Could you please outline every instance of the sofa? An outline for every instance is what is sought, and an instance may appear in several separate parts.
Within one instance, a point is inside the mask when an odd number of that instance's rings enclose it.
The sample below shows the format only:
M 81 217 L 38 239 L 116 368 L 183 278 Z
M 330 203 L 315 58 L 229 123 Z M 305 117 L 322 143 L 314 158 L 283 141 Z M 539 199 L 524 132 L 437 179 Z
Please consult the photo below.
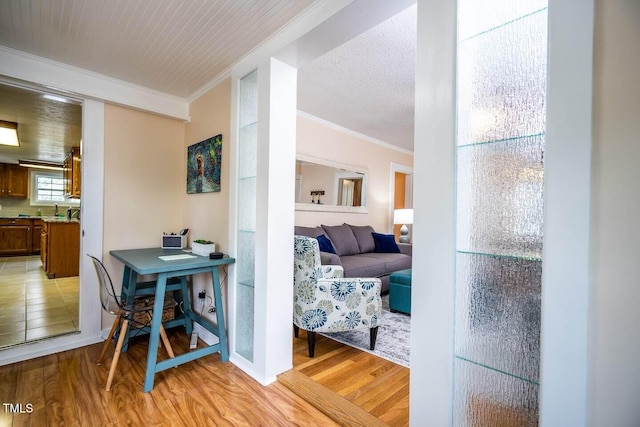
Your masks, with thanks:
M 389 289 L 389 275 L 396 271 L 412 268 L 412 253 L 410 244 L 400 244 L 395 242 L 393 235 L 389 235 L 378 233 L 370 226 L 356 226 L 345 224 L 328 226 L 324 225 L 313 227 L 295 226 L 294 234 L 318 239 L 322 265 L 341 265 L 344 270 L 344 277 L 357 277 L 361 278 L 376 277 L 381 279 L 382 285 L 381 293 L 387 293 Z

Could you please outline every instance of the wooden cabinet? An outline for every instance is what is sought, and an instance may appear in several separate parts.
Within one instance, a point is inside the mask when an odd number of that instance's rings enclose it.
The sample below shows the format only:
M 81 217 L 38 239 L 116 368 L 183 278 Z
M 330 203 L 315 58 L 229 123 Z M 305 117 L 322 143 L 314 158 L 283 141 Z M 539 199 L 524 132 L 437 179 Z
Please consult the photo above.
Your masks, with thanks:
M 55 278 L 75 276 L 79 276 L 80 236 L 80 223 L 76 221 L 44 221 L 41 236 L 41 257 L 44 269 L 49 278 Z
M 74 147 L 65 157 L 63 169 L 64 173 L 64 196 L 67 198 L 80 198 L 81 192 L 81 160 L 79 147 Z
M 32 222 L 32 226 L 31 249 L 31 253 L 36 254 L 40 253 L 41 243 L 41 234 L 43 225 L 42 220 L 34 219 Z
M 26 198 L 28 194 L 29 181 L 28 176 L 28 169 L 14 164 L 0 164 L 0 197 L 9 197 Z
M 32 233 L 32 221 L 29 219 L 0 219 L 0 255 L 14 255 L 27 254 L 31 253 Z
M 40 241 L 40 256 L 43 267 L 46 273 L 47 248 L 47 236 L 46 229 L 43 223 L 43 226 L 41 230 Z

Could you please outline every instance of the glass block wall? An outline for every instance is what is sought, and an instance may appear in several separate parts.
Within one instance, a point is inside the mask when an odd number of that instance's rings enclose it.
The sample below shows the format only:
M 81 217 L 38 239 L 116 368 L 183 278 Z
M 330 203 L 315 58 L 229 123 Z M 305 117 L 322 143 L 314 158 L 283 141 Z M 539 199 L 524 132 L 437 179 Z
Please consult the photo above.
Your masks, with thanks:
M 543 214 L 543 186 L 545 135 L 545 111 L 547 40 L 547 1 L 527 0 L 515 2 L 510 0 L 459 0 L 457 132 L 457 235 L 454 361 L 454 426 L 537 426 L 540 350 L 540 320 Z
M 239 127 L 237 201 L 237 249 L 236 264 L 237 286 L 235 300 L 236 304 L 235 350 L 234 351 L 253 363 L 254 321 L 255 246 L 256 216 L 257 136 L 258 116 L 258 76 L 256 70 L 240 80 Z

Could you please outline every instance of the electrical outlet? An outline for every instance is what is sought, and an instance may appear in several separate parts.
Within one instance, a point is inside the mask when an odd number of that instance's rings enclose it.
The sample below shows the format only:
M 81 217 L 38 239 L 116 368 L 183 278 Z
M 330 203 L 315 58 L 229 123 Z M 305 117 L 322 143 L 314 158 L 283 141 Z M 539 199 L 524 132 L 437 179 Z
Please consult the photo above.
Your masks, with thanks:
M 203 301 L 204 299 L 205 301 L 206 295 L 206 291 L 203 290 L 199 292 L 198 295 L 199 300 Z

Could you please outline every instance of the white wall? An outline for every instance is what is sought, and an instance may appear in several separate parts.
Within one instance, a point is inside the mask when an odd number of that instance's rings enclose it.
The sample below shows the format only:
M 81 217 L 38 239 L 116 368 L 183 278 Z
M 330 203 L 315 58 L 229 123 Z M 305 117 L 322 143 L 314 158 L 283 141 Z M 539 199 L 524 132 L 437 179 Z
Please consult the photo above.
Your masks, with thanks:
M 589 426 L 640 426 L 640 292 L 639 254 L 637 249 L 640 236 L 638 217 L 640 210 L 640 91 L 640 56 L 637 51 L 640 44 L 640 3 L 636 0 L 596 0 L 594 51 L 593 171 L 592 176 L 592 270 L 590 324 Z

